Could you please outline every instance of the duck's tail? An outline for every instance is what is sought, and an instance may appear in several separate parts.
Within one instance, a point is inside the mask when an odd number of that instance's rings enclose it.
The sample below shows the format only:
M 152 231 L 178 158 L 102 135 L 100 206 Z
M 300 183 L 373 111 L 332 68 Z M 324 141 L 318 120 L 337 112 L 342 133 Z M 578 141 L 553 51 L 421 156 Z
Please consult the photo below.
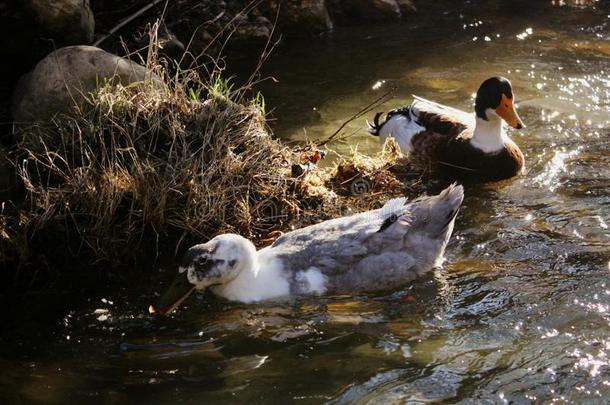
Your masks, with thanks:
M 373 123 L 369 122 L 368 120 L 366 121 L 367 127 L 368 132 L 373 135 L 375 136 L 379 136 L 379 132 L 387 120 L 387 116 L 381 124 L 379 121 L 380 118 L 383 114 L 383 112 L 377 112 L 374 117 L 373 119 Z
M 425 198 L 419 201 L 422 205 L 427 206 L 428 214 L 427 221 L 423 224 L 424 231 L 433 236 L 440 236 L 447 231 L 451 232 L 455 218 L 463 201 L 464 195 L 463 186 L 454 183 L 445 189 L 439 194 L 435 196 Z
M 407 122 L 409 123 L 413 122 L 419 124 L 417 114 L 417 110 L 414 102 L 412 105 L 392 110 L 387 113 L 382 121 L 380 123 L 380 119 L 384 113 L 380 112 L 376 113 L 373 119 L 373 123 L 366 121 L 367 125 L 367 129 L 369 133 L 375 136 L 380 136 L 380 132 L 383 126 L 395 116 L 402 116 L 407 118 Z

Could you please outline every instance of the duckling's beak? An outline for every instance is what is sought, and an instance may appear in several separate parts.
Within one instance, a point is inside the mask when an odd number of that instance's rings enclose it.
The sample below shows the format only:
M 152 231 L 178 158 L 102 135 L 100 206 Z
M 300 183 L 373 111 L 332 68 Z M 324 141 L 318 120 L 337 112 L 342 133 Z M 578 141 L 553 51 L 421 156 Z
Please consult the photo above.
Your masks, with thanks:
M 189 282 L 187 276 L 188 272 L 184 271 L 178 275 L 165 293 L 161 296 L 156 305 L 149 305 L 149 314 L 157 313 L 164 315 L 171 312 L 175 309 L 192 293 L 195 288 L 195 286 Z
M 514 106 L 513 99 L 506 96 L 507 95 L 502 94 L 501 101 L 500 105 L 495 109 L 496 113 L 503 119 L 507 122 L 507 124 L 513 128 L 518 129 L 526 128 L 525 126 L 520 118 L 517 113 Z

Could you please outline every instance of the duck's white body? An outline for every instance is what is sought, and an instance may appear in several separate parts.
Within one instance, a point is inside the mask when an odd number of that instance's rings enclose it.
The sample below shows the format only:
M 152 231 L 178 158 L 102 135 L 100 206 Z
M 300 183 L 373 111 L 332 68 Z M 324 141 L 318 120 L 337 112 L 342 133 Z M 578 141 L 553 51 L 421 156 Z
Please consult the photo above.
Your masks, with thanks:
M 265 300 L 283 296 L 288 296 L 290 293 L 290 284 L 283 269 L 282 261 L 273 255 L 268 247 L 256 253 L 256 265 L 248 268 L 238 274 L 236 278 L 226 284 L 215 286 L 211 288 L 214 293 L 229 300 L 244 302 L 252 302 Z
M 455 217 L 463 198 L 463 187 L 452 185 L 437 196 L 423 197 L 408 204 L 404 198 L 392 199 L 379 209 L 327 221 L 285 234 L 268 247 L 257 252 L 251 242 L 241 236 L 232 234 L 221 235 L 204 244 L 194 246 L 186 253 L 181 270 L 186 272 L 189 282 L 197 288 L 210 288 L 212 292 L 229 300 L 247 303 L 298 295 L 342 294 L 363 291 L 385 290 L 399 287 L 441 264 L 445 247 L 452 232 Z

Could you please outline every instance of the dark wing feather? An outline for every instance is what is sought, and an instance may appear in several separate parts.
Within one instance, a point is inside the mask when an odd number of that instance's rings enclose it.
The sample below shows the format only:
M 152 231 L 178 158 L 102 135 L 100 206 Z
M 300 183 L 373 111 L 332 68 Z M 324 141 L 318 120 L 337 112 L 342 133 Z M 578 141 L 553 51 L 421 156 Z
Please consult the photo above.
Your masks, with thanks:
M 457 139 L 467 138 L 471 135 L 474 128 L 475 122 L 474 116 L 460 110 L 446 106 L 414 96 L 415 100 L 412 105 L 411 108 L 418 121 L 426 130 L 414 136 L 412 141 L 413 149 L 411 153 L 411 158 L 414 163 L 426 169 L 432 169 L 444 160 L 448 148 L 450 148 L 450 143 L 454 143 Z
M 419 124 L 423 126 L 429 131 L 444 135 L 451 137 L 457 136 L 467 129 L 473 129 L 475 122 L 473 116 L 463 111 L 426 100 L 415 95 L 415 100 L 410 108 L 416 116 Z

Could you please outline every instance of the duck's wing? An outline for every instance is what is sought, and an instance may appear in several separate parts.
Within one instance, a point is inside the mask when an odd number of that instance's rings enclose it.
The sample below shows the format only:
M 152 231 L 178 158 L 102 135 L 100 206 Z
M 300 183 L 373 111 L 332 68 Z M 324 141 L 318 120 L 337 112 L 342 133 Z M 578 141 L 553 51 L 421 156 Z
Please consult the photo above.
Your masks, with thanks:
M 277 254 L 290 260 L 290 267 L 296 270 L 306 268 L 311 266 L 325 268 L 340 268 L 352 262 L 357 258 L 370 254 L 372 247 L 369 242 L 371 238 L 379 240 L 385 238 L 389 226 L 398 220 L 408 222 L 409 212 L 406 198 L 396 198 L 387 202 L 382 208 L 348 216 L 326 221 L 284 234 L 271 245 L 271 249 Z
M 394 288 L 414 279 L 434 266 L 442 255 L 453 226 L 453 222 L 463 198 L 462 186 L 453 185 L 437 196 L 423 198 L 407 204 L 405 199 L 390 200 L 383 208 L 325 222 L 288 233 L 276 241 L 270 248 L 274 255 L 282 259 L 285 270 L 297 280 L 302 272 L 313 271 L 324 279 L 324 292 L 341 293 L 360 291 L 370 291 Z
M 271 246 L 273 248 L 282 248 L 288 246 L 300 246 L 309 243 L 314 240 L 337 240 L 343 235 L 348 237 L 348 239 L 364 235 L 370 232 L 376 232 L 388 218 L 398 217 L 406 214 L 407 201 L 406 197 L 392 199 L 387 201 L 382 208 L 324 221 L 320 223 L 295 230 L 285 234 L 278 238 Z
M 474 127 L 475 123 L 475 119 L 473 114 L 469 114 L 461 110 L 434 102 L 413 94 L 414 100 L 411 106 L 413 114 L 417 116 L 417 120 L 428 130 L 441 134 L 458 134 L 468 127 Z
M 474 116 L 463 111 L 424 99 L 414 95 L 414 102 L 409 106 L 393 110 L 387 113 L 384 120 L 380 123 L 381 113 L 377 114 L 372 123 L 367 123 L 369 132 L 374 135 L 379 136 L 382 143 L 389 137 L 394 137 L 403 153 L 409 153 L 418 148 L 417 154 L 421 154 L 423 150 L 433 150 L 436 144 L 446 142 L 448 138 L 455 137 L 468 128 L 474 128 L 475 122 Z
M 386 282 L 407 281 L 415 277 L 415 273 L 409 270 L 417 263 L 412 253 L 404 249 L 404 240 L 411 224 L 410 204 L 406 204 L 406 199 L 401 198 L 388 201 L 383 208 L 324 222 L 285 234 L 269 248 L 268 252 L 281 259 L 287 274 L 292 274 L 292 280 L 302 280 L 305 274 L 316 274 L 316 280 L 324 279 L 324 293 L 346 293 L 358 291 L 370 291 L 393 287 Z M 297 293 L 307 293 L 308 288 L 300 286 L 299 282 L 295 281 L 293 290 Z M 380 278 L 379 283 L 373 282 L 370 277 Z
M 451 122 L 455 125 L 470 126 L 475 126 L 475 121 L 474 114 L 470 114 L 464 111 L 442 104 L 434 102 L 413 94 L 414 101 L 411 105 L 417 111 L 422 114 L 426 114 L 430 117 L 437 117 L 436 119 L 442 118 L 445 121 Z M 426 120 L 426 117 L 422 116 L 420 120 Z

